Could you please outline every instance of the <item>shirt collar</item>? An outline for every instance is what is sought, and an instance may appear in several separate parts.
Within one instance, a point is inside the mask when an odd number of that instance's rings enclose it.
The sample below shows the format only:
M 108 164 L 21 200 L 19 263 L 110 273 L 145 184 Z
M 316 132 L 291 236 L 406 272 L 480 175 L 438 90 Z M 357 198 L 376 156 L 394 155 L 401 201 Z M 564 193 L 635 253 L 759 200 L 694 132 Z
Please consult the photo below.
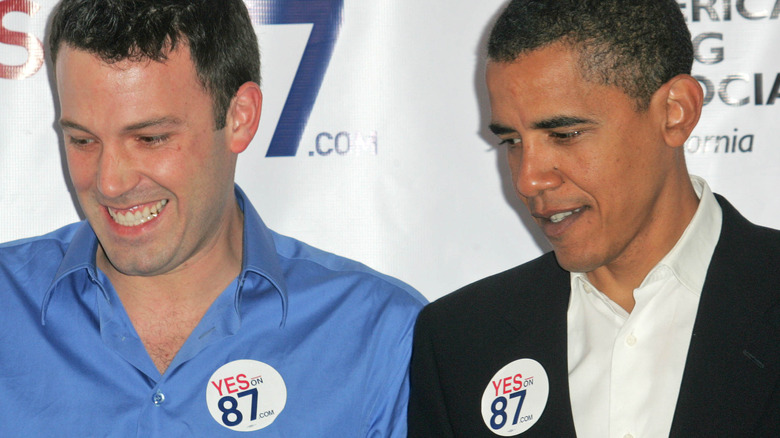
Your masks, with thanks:
M 41 324 L 45 325 L 48 308 L 52 298 L 53 292 L 58 284 L 65 278 L 77 272 L 86 271 L 88 276 L 93 282 L 97 282 L 97 271 L 95 259 L 98 243 L 96 236 L 93 230 L 87 221 L 82 221 L 71 240 L 55 275 L 43 299 L 41 309 Z M 110 298 L 103 288 L 100 288 L 106 300 L 110 302 Z
M 691 175 L 691 179 L 695 191 L 700 200 L 698 207 L 691 221 L 676 244 L 659 263 L 654 270 L 662 266 L 669 268 L 681 283 L 688 289 L 697 294 L 701 294 L 711 258 L 719 238 L 722 222 L 722 211 L 714 195 L 705 180 L 697 176 Z
M 722 210 L 706 181 L 700 177 L 694 175 L 690 175 L 691 182 L 700 201 L 694 216 L 675 245 L 648 274 L 643 281 L 641 287 L 654 278 L 656 273 L 664 269 L 669 269 L 682 285 L 697 295 L 701 293 L 709 266 L 711 258 L 719 238 L 722 222 Z M 578 282 L 584 285 L 591 285 L 585 273 L 571 272 L 572 288 Z
M 239 291 L 241 291 L 248 274 L 252 273 L 263 277 L 269 281 L 278 292 L 282 301 L 282 317 L 280 326 L 285 325 L 288 309 L 288 290 L 280 263 L 274 240 L 274 233 L 266 226 L 257 212 L 242 190 L 236 184 L 235 189 L 237 201 L 244 214 L 244 225 L 242 270 L 239 276 Z M 239 305 L 240 293 L 236 297 L 236 309 Z
M 244 214 L 242 269 L 238 277 L 239 285 L 235 300 L 236 309 L 239 309 L 241 293 L 245 280 L 249 274 L 255 274 L 267 279 L 280 295 L 282 303 L 282 310 L 281 325 L 285 325 L 288 308 L 288 296 L 287 287 L 277 255 L 273 232 L 265 225 L 257 212 L 240 187 L 235 184 L 235 193 L 238 204 Z M 97 283 L 96 253 L 98 246 L 98 240 L 93 230 L 87 221 L 83 221 L 74 236 L 44 297 L 42 304 L 42 324 L 45 324 L 46 313 L 52 297 L 53 292 L 62 279 L 77 272 L 85 270 L 93 282 Z M 101 286 L 102 292 L 106 300 L 110 302 L 110 298 Z

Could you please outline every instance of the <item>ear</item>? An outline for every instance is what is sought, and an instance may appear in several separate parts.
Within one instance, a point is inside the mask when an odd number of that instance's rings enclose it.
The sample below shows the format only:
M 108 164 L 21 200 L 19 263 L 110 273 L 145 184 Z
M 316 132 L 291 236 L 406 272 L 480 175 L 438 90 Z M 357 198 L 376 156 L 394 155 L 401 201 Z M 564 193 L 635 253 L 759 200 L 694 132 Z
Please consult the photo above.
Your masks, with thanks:
M 257 131 L 261 113 L 262 103 L 262 93 L 258 84 L 251 82 L 245 82 L 238 90 L 232 100 L 226 116 L 226 123 L 225 127 L 229 140 L 229 145 L 231 152 L 238 154 L 244 151 L 248 146 Z
M 703 102 L 703 91 L 698 81 L 690 75 L 678 75 L 663 85 L 666 89 L 665 122 L 663 135 L 667 145 L 678 148 L 684 144 L 697 124 L 701 114 Z

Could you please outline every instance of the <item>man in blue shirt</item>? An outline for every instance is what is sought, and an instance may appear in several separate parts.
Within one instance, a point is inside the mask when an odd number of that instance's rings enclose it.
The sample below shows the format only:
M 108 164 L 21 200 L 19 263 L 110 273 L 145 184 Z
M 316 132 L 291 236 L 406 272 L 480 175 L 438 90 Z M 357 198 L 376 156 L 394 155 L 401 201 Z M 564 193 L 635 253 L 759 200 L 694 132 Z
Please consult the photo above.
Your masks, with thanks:
M 4 297 L 0 320 L 0 422 L 4 436 L 218 436 L 249 432 L 268 437 L 405 437 L 411 330 L 424 298 L 410 287 L 357 263 L 318 250 L 269 230 L 233 180 L 237 155 L 248 146 L 257 129 L 262 101 L 257 40 L 242 0 L 185 0 L 149 1 L 64 0 L 53 13 L 50 44 L 56 76 L 68 169 L 86 220 L 43 236 L 0 245 L 0 289 Z

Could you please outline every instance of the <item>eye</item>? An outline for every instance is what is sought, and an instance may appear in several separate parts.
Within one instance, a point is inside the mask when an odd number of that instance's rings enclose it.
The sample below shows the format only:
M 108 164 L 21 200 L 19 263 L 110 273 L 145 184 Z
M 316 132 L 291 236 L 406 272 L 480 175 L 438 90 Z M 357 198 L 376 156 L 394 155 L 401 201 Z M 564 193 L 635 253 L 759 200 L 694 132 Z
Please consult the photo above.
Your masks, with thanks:
M 169 135 L 155 135 L 153 136 L 143 135 L 138 137 L 137 135 L 136 140 L 149 146 L 153 146 L 158 145 L 164 143 L 169 139 Z
M 71 136 L 67 136 L 67 140 L 69 144 L 77 148 L 82 149 L 95 142 L 93 139 L 76 137 Z
M 580 136 L 584 131 L 580 131 L 574 130 L 576 131 L 560 132 L 551 132 L 550 135 L 553 139 L 563 141 L 571 140 L 575 138 Z
M 507 138 L 499 142 L 499 146 L 506 145 L 510 147 L 516 146 L 522 144 L 522 139 L 520 138 Z

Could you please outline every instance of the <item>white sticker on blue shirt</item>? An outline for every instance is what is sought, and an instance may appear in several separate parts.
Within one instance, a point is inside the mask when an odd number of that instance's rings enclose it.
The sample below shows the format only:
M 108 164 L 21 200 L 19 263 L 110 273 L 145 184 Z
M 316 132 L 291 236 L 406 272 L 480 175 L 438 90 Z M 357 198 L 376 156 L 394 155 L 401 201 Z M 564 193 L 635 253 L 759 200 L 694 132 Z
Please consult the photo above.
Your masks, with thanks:
M 526 358 L 517 360 L 505 366 L 494 375 L 484 391 L 481 402 L 481 412 L 486 426 L 495 434 L 501 436 L 516 436 L 526 431 L 536 423 L 545 409 L 549 394 L 549 381 L 545 370 L 536 360 Z
M 262 429 L 272 424 L 281 413 L 287 402 L 287 391 L 285 383 L 280 373 L 268 364 L 253 360 L 236 360 L 222 366 L 213 374 L 209 380 L 206 392 L 206 400 L 208 408 L 215 421 L 225 427 L 235 431 L 247 432 Z

